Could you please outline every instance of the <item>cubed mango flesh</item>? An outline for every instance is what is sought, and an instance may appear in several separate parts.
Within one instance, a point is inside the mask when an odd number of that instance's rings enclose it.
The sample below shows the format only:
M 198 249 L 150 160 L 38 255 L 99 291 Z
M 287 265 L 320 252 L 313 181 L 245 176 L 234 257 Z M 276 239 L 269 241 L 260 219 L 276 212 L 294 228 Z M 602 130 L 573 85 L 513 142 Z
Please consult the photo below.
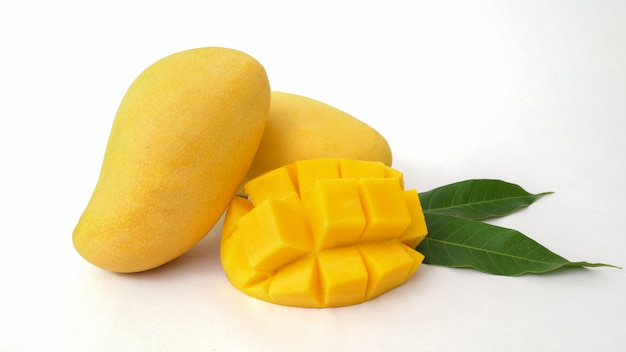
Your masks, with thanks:
M 257 205 L 269 198 L 277 198 L 289 202 L 295 205 L 300 203 L 297 187 L 297 182 L 294 164 L 289 166 L 280 168 L 270 171 L 261 177 L 258 177 L 248 182 L 245 186 L 245 190 L 252 204 Z
M 330 179 L 320 180 L 316 182 L 310 197 L 304 207 L 318 248 L 326 248 L 352 244 L 357 242 L 361 236 L 366 225 L 366 218 L 361 204 L 357 179 L 350 178 L 348 179 Z
M 234 197 L 224 218 L 221 251 L 222 263 L 229 281 L 238 289 L 250 296 L 273 303 L 290 306 L 315 308 L 336 307 L 358 304 L 377 297 L 407 281 L 422 263 L 424 256 L 413 248 L 428 234 L 417 190 L 403 190 L 403 174 L 381 163 L 328 158 L 301 161 L 269 172 L 250 181 L 245 187 L 250 199 Z
M 303 213 L 297 208 L 289 207 L 289 203 L 276 199 L 270 198 L 253 209 L 237 221 L 237 228 L 240 233 L 241 240 L 248 256 L 250 264 L 255 269 L 273 271 L 311 251 L 312 247 L 311 242 L 312 238 Z

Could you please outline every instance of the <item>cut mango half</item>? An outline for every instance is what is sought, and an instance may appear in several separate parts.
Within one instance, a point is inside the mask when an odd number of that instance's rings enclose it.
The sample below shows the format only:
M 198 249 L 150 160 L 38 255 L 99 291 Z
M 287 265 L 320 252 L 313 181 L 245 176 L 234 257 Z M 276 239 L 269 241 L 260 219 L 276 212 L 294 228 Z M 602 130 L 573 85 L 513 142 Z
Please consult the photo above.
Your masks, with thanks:
M 221 244 L 221 260 L 228 279 L 235 287 L 249 296 L 280 305 L 313 308 L 336 307 L 354 305 L 373 299 L 401 285 L 411 277 L 423 261 L 424 256 L 414 249 L 427 235 L 427 229 L 417 190 L 404 190 L 404 182 L 402 173 L 379 162 L 327 158 L 301 161 L 269 172 L 248 182 L 245 187 L 248 198 L 236 197 L 232 200 L 225 216 Z

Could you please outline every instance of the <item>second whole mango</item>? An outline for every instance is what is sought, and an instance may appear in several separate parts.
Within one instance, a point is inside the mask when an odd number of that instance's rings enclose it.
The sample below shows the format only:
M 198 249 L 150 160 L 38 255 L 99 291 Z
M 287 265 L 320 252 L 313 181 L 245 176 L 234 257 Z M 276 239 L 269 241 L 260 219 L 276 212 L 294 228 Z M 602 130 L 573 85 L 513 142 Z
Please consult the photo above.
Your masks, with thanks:
M 291 164 L 296 161 L 323 158 L 341 158 L 357 160 L 381 162 L 390 167 L 392 163 L 392 152 L 386 139 L 376 130 L 362 121 L 339 109 L 317 100 L 307 97 L 291 93 L 272 91 L 267 124 L 262 138 L 251 166 L 239 189 L 239 194 L 244 194 L 243 185 L 252 179 L 274 169 Z

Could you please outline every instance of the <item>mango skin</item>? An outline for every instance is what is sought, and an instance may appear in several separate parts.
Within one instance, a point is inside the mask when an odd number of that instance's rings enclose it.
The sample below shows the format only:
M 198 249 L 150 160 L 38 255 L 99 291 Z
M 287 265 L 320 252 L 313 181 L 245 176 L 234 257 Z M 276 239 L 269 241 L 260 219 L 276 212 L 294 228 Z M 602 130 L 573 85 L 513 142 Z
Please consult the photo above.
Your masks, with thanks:
M 242 52 L 226 48 L 206 47 L 179 52 L 161 59 L 142 72 L 130 86 L 117 111 L 107 145 L 99 179 L 91 197 L 73 232 L 73 243 L 79 254 L 94 265 L 109 271 L 127 273 L 149 270 L 170 261 L 184 253 L 202 239 L 220 218 L 247 172 L 261 139 L 267 120 L 271 94 L 268 78 L 264 67 L 252 57 Z
M 389 144 L 383 136 L 370 126 L 343 111 L 322 102 L 303 96 L 289 93 L 273 91 L 267 125 L 253 162 L 243 183 L 274 169 L 291 164 L 295 161 L 322 158 L 340 158 L 369 161 L 381 161 L 389 167 L 392 163 L 392 154 Z M 244 194 L 242 185 L 239 190 L 238 194 Z

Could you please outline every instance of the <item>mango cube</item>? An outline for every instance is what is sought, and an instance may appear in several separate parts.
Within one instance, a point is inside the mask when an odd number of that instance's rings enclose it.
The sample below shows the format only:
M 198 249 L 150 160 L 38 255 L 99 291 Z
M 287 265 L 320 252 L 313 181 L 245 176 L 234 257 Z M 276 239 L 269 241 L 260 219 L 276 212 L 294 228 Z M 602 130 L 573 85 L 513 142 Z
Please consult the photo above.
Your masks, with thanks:
M 312 247 L 311 240 L 311 235 L 303 213 L 299 209 L 290 207 L 288 203 L 271 198 L 265 201 L 240 218 L 237 224 L 243 244 L 248 255 L 251 266 L 255 269 L 273 271 L 311 251 Z
M 368 274 L 367 269 L 358 249 L 354 247 L 344 247 L 336 249 L 329 249 L 318 253 L 318 258 L 322 295 L 325 307 L 334 307 L 347 305 L 365 300 L 365 296 L 368 282 Z
M 256 206 L 269 198 L 277 198 L 294 204 L 299 204 L 299 197 L 296 185 L 297 179 L 295 173 L 295 168 L 292 164 L 291 166 L 277 169 L 270 171 L 261 177 L 256 178 L 248 182 L 245 186 L 245 190 L 251 202 Z
M 296 161 L 294 164 L 296 168 L 300 197 L 303 203 L 306 203 L 309 193 L 313 188 L 317 180 L 326 179 L 334 179 L 339 178 L 339 173 L 337 161 L 336 159 L 312 159 L 314 160 Z
M 379 179 L 365 178 L 360 180 L 359 189 L 364 210 L 365 215 L 367 219 L 367 225 L 361 238 L 361 242 L 380 240 L 384 240 L 396 237 L 403 233 L 411 222 L 411 217 L 402 196 L 399 184 L 393 179 Z
M 254 208 L 254 205 L 248 200 L 244 198 L 235 196 L 231 201 L 229 205 L 229 210 L 226 214 L 223 224 L 223 233 L 226 234 L 225 238 L 231 235 L 236 229 L 237 220 L 244 215 Z
M 295 262 L 281 269 L 272 277 L 269 285 L 268 294 L 272 300 L 281 302 L 283 305 L 302 307 L 318 307 L 322 306 L 319 284 L 319 275 L 315 256 L 307 256 L 300 260 Z
M 361 236 L 366 224 L 366 220 L 361 205 L 357 179 L 324 179 L 316 182 L 307 202 L 304 206 L 316 243 L 315 248 L 328 248 L 355 243 Z
M 407 190 L 402 192 L 402 196 L 409 211 L 411 218 L 411 222 L 402 235 L 401 234 L 400 240 L 409 247 L 414 248 L 427 236 L 427 229 L 425 219 L 418 194 L 416 190 Z
M 406 281 L 409 276 L 412 272 L 414 265 L 414 259 L 402 248 L 402 244 L 396 241 L 390 241 L 380 244 L 366 244 L 359 247 L 368 271 L 368 285 L 366 295 L 366 299 L 371 299 L 384 293 Z
M 251 266 L 240 235 L 239 230 L 235 230 L 231 235 L 222 240 L 221 252 L 223 253 L 224 266 L 232 268 L 234 269 L 230 271 L 229 279 L 237 286 L 249 286 L 260 282 L 266 279 L 270 276 L 271 272 L 257 270 Z
M 344 159 L 339 161 L 340 178 L 385 178 L 385 165 L 380 162 L 375 162 L 360 160 L 354 160 Z
M 393 168 L 388 166 L 384 166 L 384 170 L 385 178 L 395 179 L 399 184 L 402 190 L 403 188 L 404 190 L 404 181 L 403 174 L 399 171 Z

